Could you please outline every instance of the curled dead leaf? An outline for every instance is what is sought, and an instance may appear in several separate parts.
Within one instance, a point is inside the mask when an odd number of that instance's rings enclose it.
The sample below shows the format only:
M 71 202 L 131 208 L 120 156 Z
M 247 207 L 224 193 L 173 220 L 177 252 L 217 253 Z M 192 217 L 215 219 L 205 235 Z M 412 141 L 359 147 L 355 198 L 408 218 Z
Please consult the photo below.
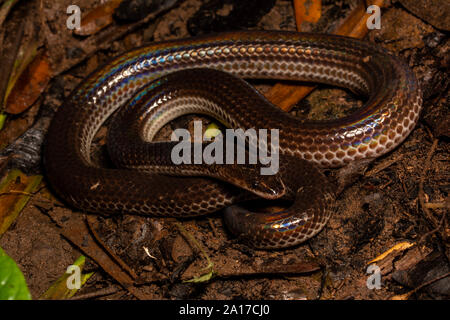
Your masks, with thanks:
M 8 96 L 6 103 L 5 112 L 12 114 L 18 114 L 24 111 L 34 103 L 46 87 L 51 77 L 50 66 L 47 54 L 43 51 L 34 58 L 31 62 L 24 70 L 18 79 Z

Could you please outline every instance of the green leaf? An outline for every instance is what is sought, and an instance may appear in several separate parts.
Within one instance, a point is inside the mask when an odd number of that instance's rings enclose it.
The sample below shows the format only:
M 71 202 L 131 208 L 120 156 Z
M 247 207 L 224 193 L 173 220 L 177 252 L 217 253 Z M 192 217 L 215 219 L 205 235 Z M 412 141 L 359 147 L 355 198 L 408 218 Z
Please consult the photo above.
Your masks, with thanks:
M 0 248 L 0 300 L 31 300 L 31 296 L 28 289 L 25 279 L 22 273 L 18 267 L 13 259 L 11 258 Z
M 214 123 L 212 123 L 208 125 L 204 134 L 204 137 L 208 139 L 211 139 L 217 136 L 222 133 L 218 125 Z
M 93 272 L 89 273 L 81 274 L 80 284 L 80 288 L 76 289 L 77 288 L 69 289 L 67 282 L 71 274 L 66 272 L 57 280 L 55 282 L 39 299 L 42 300 L 57 300 L 68 299 L 75 295 L 79 290 L 85 283 L 93 274 Z M 72 266 L 77 266 L 82 270 L 84 266 L 86 258 L 84 256 L 80 256 L 73 264 Z
M 7 114 L 2 112 L 0 112 L 0 130 L 2 130 L 4 126 L 4 124 L 6 120 Z M 0 110 L 2 107 L 0 103 L 0 105 Z M 0 147 L 1 149 L 1 145 Z
M 208 266 L 203 269 L 204 270 L 208 270 L 209 268 L 209 272 L 198 277 L 193 277 L 195 278 L 188 280 L 183 281 L 185 282 L 197 283 L 206 282 L 211 280 L 216 276 L 216 272 L 214 269 L 214 265 L 210 260 Z

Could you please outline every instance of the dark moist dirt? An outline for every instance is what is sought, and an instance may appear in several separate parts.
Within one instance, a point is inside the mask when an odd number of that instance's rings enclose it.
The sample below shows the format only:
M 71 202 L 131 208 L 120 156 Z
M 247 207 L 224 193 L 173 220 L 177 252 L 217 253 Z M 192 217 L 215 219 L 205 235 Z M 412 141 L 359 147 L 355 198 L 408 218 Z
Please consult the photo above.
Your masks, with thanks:
M 256 250 L 242 245 L 227 232 L 220 213 L 194 219 L 160 219 L 126 215 L 119 217 L 90 216 L 91 225 L 103 243 L 135 273 L 139 291 L 152 299 L 385 299 L 419 289 L 408 297 L 414 299 L 444 299 L 450 296 L 449 278 L 432 282 L 449 271 L 449 229 L 448 225 L 449 159 L 448 129 L 449 117 L 449 35 L 412 14 L 398 2 L 383 9 L 382 29 L 371 31 L 366 40 L 378 43 L 404 58 L 416 73 L 424 91 L 424 109 L 418 124 L 408 138 L 396 150 L 374 161 L 343 190 L 338 199 L 338 210 L 321 233 L 306 243 L 290 249 L 270 251 Z M 45 185 L 31 200 L 11 227 L 0 239 L 0 246 L 17 262 L 24 274 L 34 299 L 38 299 L 82 252 L 62 235 L 54 217 L 64 221 L 82 213 L 70 209 L 53 197 Z M 116 54 L 151 40 L 171 39 L 189 36 L 187 24 L 197 27 L 206 21 L 191 21 L 205 1 L 186 0 L 151 23 L 116 41 L 67 72 L 55 76 L 50 87 L 36 105 L 26 113 L 11 120 L 9 141 L 30 125 L 29 117 L 45 102 L 46 107 L 57 107 L 83 77 Z M 318 119 L 338 118 L 353 111 L 361 105 L 362 101 L 343 90 L 321 86 L 290 111 L 294 116 Z M 76 296 L 103 299 L 136 299 L 133 295 L 88 257 L 86 270 L 96 272 Z M 291 1 L 277 1 L 271 9 L 250 28 L 296 30 Z M 396 251 L 376 262 L 382 273 L 381 289 L 369 289 L 366 283 L 369 276 L 366 272 L 369 262 L 396 245 L 404 242 L 416 244 L 409 249 Z M 353 1 L 323 1 L 324 9 L 332 19 L 319 21 L 322 26 L 336 25 L 355 5 Z M 63 29 L 52 23 L 69 1 L 61 1 L 56 8 L 46 4 L 41 12 L 52 30 L 51 41 Z M 167 138 L 175 127 L 191 127 L 195 115 L 175 120 L 160 132 L 160 139 Z M 206 255 L 214 263 L 215 276 L 213 280 L 196 283 L 184 282 L 208 272 Z M 234 11 L 232 1 L 227 1 L 223 7 L 214 9 L 222 21 L 228 21 L 222 16 Z M 95 153 L 104 158 L 104 129 L 97 135 Z M 71 43 L 67 36 L 65 52 L 59 52 L 63 45 L 48 49 L 57 51 L 51 56 L 69 55 Z M 255 86 L 264 93 L 274 82 L 254 81 Z M 79 1 L 82 8 L 91 8 L 98 2 Z M 326 174 L 333 180 L 340 174 L 337 170 L 327 170 Z M 20 18 L 13 14 L 10 23 Z M 18 131 L 15 121 L 21 122 Z

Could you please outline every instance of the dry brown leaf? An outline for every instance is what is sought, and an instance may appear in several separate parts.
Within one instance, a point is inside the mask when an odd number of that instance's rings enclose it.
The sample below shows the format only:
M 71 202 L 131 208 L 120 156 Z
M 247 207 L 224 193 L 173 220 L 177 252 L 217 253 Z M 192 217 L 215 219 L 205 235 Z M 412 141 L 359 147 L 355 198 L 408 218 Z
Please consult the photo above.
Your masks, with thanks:
M 283 110 L 288 111 L 297 103 L 309 94 L 316 86 L 293 85 L 277 84 L 265 93 L 266 98 Z M 345 35 L 357 38 L 362 38 L 366 35 L 368 30 L 366 24 L 367 19 L 370 15 L 366 13 L 365 6 L 362 0 L 359 5 L 355 8 L 345 20 L 344 23 L 333 33 L 340 35 Z M 303 19 L 312 19 L 317 18 L 317 13 L 313 14 L 319 6 L 315 0 L 311 2 L 310 13 L 306 16 L 303 8 L 303 4 L 310 1 L 299 0 L 294 2 L 297 27 L 298 31 L 300 31 L 302 21 L 308 21 Z M 374 0 L 372 4 L 374 5 L 383 6 L 385 0 Z
M 19 77 L 17 81 L 8 96 L 6 103 L 5 112 L 13 114 L 18 114 L 22 112 L 32 105 L 46 87 L 51 77 L 50 67 L 48 57 L 45 52 L 40 52 L 25 69 Z
M 321 16 L 321 0 L 294 0 L 294 6 L 296 18 L 297 30 L 301 32 L 301 26 L 303 22 L 309 22 L 314 23 L 318 22 Z
M 74 33 L 81 36 L 88 36 L 94 34 L 98 32 L 109 25 L 113 22 L 113 15 L 114 11 L 120 4 L 123 0 L 111 0 L 93 9 L 84 16 L 82 17 L 81 21 L 80 28 L 74 30 Z
M 4 233 L 15 220 L 30 198 L 32 194 L 37 188 L 42 180 L 42 176 L 27 176 L 18 170 L 13 170 L 0 182 L 0 236 Z

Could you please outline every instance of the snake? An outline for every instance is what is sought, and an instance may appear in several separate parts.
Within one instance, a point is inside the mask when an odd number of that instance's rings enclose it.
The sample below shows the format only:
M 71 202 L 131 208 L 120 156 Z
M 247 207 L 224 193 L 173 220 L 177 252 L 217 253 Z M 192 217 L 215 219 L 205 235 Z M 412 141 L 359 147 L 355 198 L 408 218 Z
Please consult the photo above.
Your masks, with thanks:
M 422 106 L 422 93 L 414 73 L 406 63 L 380 46 L 369 42 L 337 35 L 283 31 L 238 31 L 190 38 L 157 42 L 123 53 L 86 77 L 66 99 L 56 112 L 48 130 L 44 150 L 44 163 L 47 179 L 52 189 L 69 205 L 89 213 L 132 214 L 182 218 L 212 213 L 223 209 L 226 224 L 233 235 L 252 246 L 265 249 L 290 247 L 303 242 L 320 232 L 336 209 L 336 187 L 323 175 L 322 168 L 338 168 L 360 160 L 379 157 L 396 148 L 416 126 Z M 169 121 L 190 112 L 210 116 L 229 128 L 278 129 L 279 172 L 272 176 L 255 175 L 255 166 L 193 164 L 178 166 L 169 163 L 167 152 L 174 142 L 151 142 L 159 129 Z M 351 114 L 337 119 L 317 120 L 297 118 L 271 104 L 266 98 L 243 79 L 272 79 L 326 84 L 347 89 L 365 99 L 363 105 Z M 114 157 L 121 156 L 128 160 L 112 160 L 117 164 L 106 167 L 97 163 L 91 154 L 91 147 L 98 130 L 109 120 L 112 128 L 108 134 L 108 148 Z M 288 199 L 289 207 L 277 212 L 257 211 L 239 203 L 259 197 Z

